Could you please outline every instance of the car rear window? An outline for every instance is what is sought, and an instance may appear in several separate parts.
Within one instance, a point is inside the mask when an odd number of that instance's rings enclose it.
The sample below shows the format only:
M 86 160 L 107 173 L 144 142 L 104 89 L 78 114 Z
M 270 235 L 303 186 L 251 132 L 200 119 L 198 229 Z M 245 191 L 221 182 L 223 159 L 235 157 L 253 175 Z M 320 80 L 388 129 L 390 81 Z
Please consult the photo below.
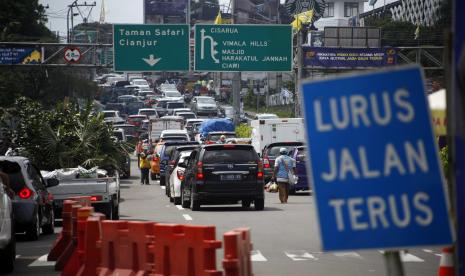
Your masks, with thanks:
M 177 145 L 168 145 L 170 146 L 165 146 L 164 157 L 170 159 L 171 159 L 171 158 L 173 154 L 175 149 L 176 149 Z
M 286 148 L 288 152 L 289 152 L 295 148 L 296 146 L 300 146 L 302 144 L 278 144 L 271 147 L 267 148 L 266 153 L 267 156 L 276 156 L 280 155 L 279 150 L 282 148 Z
M 149 111 L 142 111 L 138 112 L 142 115 L 145 115 L 149 117 L 149 116 L 153 116 L 157 115 L 157 112 L 153 110 Z
M 184 107 L 184 103 L 168 103 L 167 108 L 169 109 L 182 108 Z
M 21 167 L 15 162 L 5 161 L 0 161 L 0 171 L 4 172 L 4 173 L 8 174 L 9 178 L 10 186 L 15 193 L 17 193 L 25 186 L 25 182 L 21 171 Z
M 226 148 L 216 148 L 211 149 L 206 149 L 205 153 L 204 153 L 202 162 L 206 164 L 226 164 L 255 163 L 257 160 L 257 156 L 253 149 L 248 149 Z
M 212 141 L 218 141 L 222 135 L 223 135 L 227 138 L 235 138 L 236 136 L 235 134 L 212 134 L 210 135 L 209 136 L 209 140 Z

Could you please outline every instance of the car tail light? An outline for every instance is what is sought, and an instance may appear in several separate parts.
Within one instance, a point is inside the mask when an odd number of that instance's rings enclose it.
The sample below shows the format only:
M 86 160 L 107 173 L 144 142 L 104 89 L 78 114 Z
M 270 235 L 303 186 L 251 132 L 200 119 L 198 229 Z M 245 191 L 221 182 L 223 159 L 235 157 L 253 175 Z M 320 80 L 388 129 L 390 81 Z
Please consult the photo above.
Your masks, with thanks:
M 233 144 L 227 144 L 222 146 L 225 148 L 233 148 L 236 146 Z
M 33 195 L 33 191 L 26 187 L 24 188 L 19 191 L 18 196 L 22 199 L 28 199 Z
M 184 181 L 184 172 L 179 170 L 177 172 L 177 178 L 182 181 L 183 179 Z
M 197 168 L 196 179 L 198 180 L 202 180 L 204 179 L 203 168 L 203 163 L 199 161 L 197 164 Z
M 257 179 L 263 179 L 264 174 L 263 171 L 263 163 L 260 161 L 258 161 L 257 164 Z
M 266 157 L 264 157 L 263 160 L 263 167 L 268 169 L 269 167 L 270 169 L 270 162 L 268 158 Z
M 91 201 L 93 202 L 100 201 L 104 198 L 100 195 L 96 195 L 98 196 L 91 196 Z

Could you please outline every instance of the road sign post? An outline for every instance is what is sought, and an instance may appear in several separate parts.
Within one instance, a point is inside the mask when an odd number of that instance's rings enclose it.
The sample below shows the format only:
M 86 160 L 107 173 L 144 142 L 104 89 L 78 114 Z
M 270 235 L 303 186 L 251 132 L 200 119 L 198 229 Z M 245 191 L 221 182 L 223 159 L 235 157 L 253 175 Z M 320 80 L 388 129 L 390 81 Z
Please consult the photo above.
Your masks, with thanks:
M 274 71 L 292 71 L 292 30 L 290 25 L 232 25 L 195 25 L 195 64 L 194 66 L 196 71 L 228 71 L 232 72 L 255 71 L 269 72 Z
M 344 250 L 386 248 L 396 249 L 418 246 L 451 244 L 452 238 L 443 174 L 440 168 L 437 146 L 433 134 L 421 70 L 417 67 L 407 67 L 388 71 L 377 72 L 354 76 L 344 76 L 329 80 L 314 81 L 303 84 L 302 95 L 308 141 L 309 171 L 312 170 L 312 182 L 316 199 L 323 250 Z
M 164 24 L 160 25 L 148 24 L 115 24 L 113 31 L 114 59 L 114 71 L 136 71 L 140 72 L 155 71 L 189 71 L 189 28 L 187 24 Z

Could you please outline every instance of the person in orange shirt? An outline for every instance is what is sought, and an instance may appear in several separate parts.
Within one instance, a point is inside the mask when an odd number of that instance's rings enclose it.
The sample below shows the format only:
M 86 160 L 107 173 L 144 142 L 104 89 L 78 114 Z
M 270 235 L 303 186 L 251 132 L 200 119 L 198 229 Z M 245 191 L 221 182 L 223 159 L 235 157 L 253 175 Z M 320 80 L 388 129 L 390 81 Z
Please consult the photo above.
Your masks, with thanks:
M 151 175 L 151 179 L 154 180 L 159 176 L 160 170 L 160 158 L 157 153 L 153 153 L 150 164 L 151 164 L 151 168 L 150 171 Z

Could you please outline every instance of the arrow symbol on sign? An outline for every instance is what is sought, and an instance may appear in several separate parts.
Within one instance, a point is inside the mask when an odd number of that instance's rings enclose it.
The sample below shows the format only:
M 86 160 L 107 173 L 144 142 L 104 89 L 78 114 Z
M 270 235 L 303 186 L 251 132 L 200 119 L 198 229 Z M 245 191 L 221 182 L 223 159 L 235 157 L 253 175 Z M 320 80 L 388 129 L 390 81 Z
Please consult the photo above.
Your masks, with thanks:
M 142 58 L 145 62 L 151 66 L 153 66 L 161 60 L 161 58 L 154 58 L 154 55 L 152 54 L 150 54 L 148 59 L 146 58 Z

